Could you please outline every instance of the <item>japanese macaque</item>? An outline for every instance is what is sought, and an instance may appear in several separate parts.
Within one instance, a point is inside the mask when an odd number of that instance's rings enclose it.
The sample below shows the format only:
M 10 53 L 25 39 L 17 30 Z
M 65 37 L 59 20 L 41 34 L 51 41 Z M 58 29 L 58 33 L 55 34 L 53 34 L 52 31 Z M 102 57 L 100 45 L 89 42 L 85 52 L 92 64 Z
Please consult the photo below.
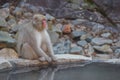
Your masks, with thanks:
M 38 59 L 42 61 L 46 61 L 50 62 L 53 61 L 51 60 L 56 61 L 56 56 L 55 58 L 54 54 L 50 38 L 48 34 L 46 28 L 47 30 L 47 24 L 45 18 L 46 17 L 40 14 L 35 14 L 33 17 L 32 21 L 26 24 L 22 27 L 19 29 L 18 34 L 17 50 L 19 54 L 22 58 L 34 60 L 34 59 Z

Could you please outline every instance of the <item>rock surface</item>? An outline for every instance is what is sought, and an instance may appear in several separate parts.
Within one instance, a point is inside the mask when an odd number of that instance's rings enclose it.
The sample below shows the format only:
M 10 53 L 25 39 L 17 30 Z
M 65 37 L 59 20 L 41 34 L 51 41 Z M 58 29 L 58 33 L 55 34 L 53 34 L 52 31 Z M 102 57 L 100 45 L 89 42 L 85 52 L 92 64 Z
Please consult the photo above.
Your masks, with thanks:
M 4 59 L 1 59 L 0 57 L 0 70 L 5 69 L 12 68 L 12 64 L 8 61 Z
M 18 58 L 18 54 L 12 49 L 8 48 L 2 48 L 4 49 L 0 50 L 0 57 L 1 57 L 5 59 L 17 59 Z
M 110 47 L 109 45 L 105 45 L 101 46 L 93 46 L 94 48 L 95 49 L 101 52 L 108 53 L 112 53 L 113 51 Z
M 99 38 L 93 38 L 92 41 L 93 44 L 98 45 L 108 44 L 112 44 L 113 41 L 109 39 Z

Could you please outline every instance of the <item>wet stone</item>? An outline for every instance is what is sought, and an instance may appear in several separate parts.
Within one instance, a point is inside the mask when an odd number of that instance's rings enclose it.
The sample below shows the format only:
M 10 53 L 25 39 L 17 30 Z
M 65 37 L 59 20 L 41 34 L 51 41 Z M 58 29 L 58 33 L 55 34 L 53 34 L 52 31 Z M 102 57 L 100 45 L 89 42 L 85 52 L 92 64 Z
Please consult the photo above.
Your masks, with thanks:
M 88 43 L 84 40 L 80 41 L 78 41 L 77 44 L 82 47 L 85 47 L 87 44 Z
M 72 47 L 70 51 L 70 53 L 74 54 L 78 54 L 83 55 L 84 53 L 82 47 L 76 46 L 74 47 Z

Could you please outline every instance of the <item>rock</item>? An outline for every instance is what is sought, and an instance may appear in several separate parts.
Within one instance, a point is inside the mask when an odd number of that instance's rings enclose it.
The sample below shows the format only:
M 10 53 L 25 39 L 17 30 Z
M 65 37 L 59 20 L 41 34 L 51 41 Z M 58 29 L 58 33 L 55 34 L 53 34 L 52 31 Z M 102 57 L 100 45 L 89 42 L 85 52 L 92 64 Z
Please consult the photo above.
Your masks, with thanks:
M 59 23 L 55 25 L 53 25 L 52 30 L 53 31 L 57 32 L 62 33 L 62 29 L 63 25 Z
M 50 15 L 51 14 L 46 14 L 46 19 L 49 20 L 54 20 L 56 18 Z
M 85 39 L 89 44 L 91 42 L 94 37 L 92 36 L 90 36 Z
M 116 49 L 114 52 L 116 58 L 120 58 L 120 49 Z
M 71 41 L 67 39 L 68 40 L 62 41 L 59 43 L 55 43 L 57 44 L 53 46 L 54 53 L 57 54 L 61 54 L 70 53 L 70 51 Z
M 30 18 L 34 15 L 30 12 L 26 12 L 25 14 L 24 12 L 24 17 L 26 18 Z
M 6 44 L 6 47 L 15 47 L 16 43 L 16 40 L 9 36 L 10 35 L 6 32 L 0 31 L 0 48 L 4 48 L 5 46 Z M 4 46 L 2 46 L 3 44 Z
M 73 54 L 78 54 L 83 55 L 84 53 L 83 49 L 81 48 L 83 47 L 76 46 L 74 48 L 73 46 L 70 50 L 70 53 Z
M 111 56 L 107 54 L 96 54 L 96 56 L 92 58 L 94 59 L 92 60 L 107 60 L 111 59 Z
M 109 45 L 104 45 L 102 46 L 93 46 L 94 49 L 100 51 L 101 52 L 108 53 L 112 53 L 113 51 Z
M 2 5 L 2 8 L 6 8 L 10 7 L 10 3 L 6 3 Z
M 72 34 L 72 38 L 76 38 L 86 34 L 86 32 L 84 31 L 73 31 Z
M 23 9 L 18 7 L 17 6 L 13 12 L 17 17 L 19 16 L 20 17 L 22 15 L 23 11 Z
M 9 9 L 7 8 L 3 8 L 1 9 L 0 10 L 0 18 L 4 18 L 4 19 L 8 17 L 9 15 Z
M 96 33 L 98 33 L 104 29 L 105 28 L 104 25 L 99 24 L 97 23 L 93 23 L 94 26 L 92 27 L 92 31 Z
M 50 36 L 51 41 L 52 43 L 56 43 L 58 40 L 59 36 L 56 32 L 50 31 L 48 31 L 48 32 Z
M 84 34 L 86 35 L 82 35 L 80 38 L 81 40 L 85 40 L 90 43 L 93 38 L 94 37 L 90 34 Z
M 8 48 L 2 48 L 4 49 L 0 50 L 0 57 L 3 57 L 5 59 L 14 59 L 18 58 L 18 54 L 12 49 Z
M 8 61 L 4 59 L 0 58 L 0 70 L 11 68 L 12 68 L 12 64 Z
M 120 40 L 116 42 L 115 45 L 115 46 L 120 48 Z
M 13 26 L 10 31 L 12 33 L 16 32 L 15 33 L 19 30 L 19 28 L 23 26 L 25 24 L 18 24 L 14 26 Z
M 65 33 L 71 33 L 71 25 L 69 24 L 67 24 L 63 26 L 62 32 Z
M 0 27 L 7 27 L 7 21 L 6 23 L 5 18 L 1 18 L 0 16 Z
M 110 44 L 112 44 L 113 41 L 109 39 L 99 38 L 93 38 L 91 43 L 97 45 Z
M 95 51 L 91 44 L 88 44 L 88 54 L 91 55 L 95 52 Z
M 106 33 L 101 34 L 101 35 L 103 38 L 107 38 L 111 36 L 111 33 L 108 32 Z
M 77 44 L 82 47 L 85 47 L 87 44 L 88 43 L 84 40 L 80 41 L 78 41 Z
M 17 23 L 15 19 L 11 19 L 7 22 L 8 24 L 8 25 L 12 27 L 16 25 Z
M 45 62 L 41 63 L 40 62 L 39 60 L 33 60 L 21 59 L 10 59 L 9 61 L 14 64 L 15 64 L 15 67 L 30 67 L 39 66 L 39 68 L 41 64 L 41 67 L 45 66 L 46 62 L 44 63 Z

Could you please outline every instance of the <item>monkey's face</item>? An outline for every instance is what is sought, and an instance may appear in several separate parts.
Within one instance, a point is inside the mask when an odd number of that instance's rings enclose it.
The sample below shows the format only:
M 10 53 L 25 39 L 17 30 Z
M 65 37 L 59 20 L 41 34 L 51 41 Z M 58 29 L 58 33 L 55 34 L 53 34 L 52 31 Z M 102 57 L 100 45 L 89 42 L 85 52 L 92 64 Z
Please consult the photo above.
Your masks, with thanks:
M 37 30 L 41 31 L 47 27 L 47 23 L 45 17 L 45 16 L 38 14 L 36 15 L 34 15 L 33 19 L 32 23 L 33 21 L 33 25 Z

